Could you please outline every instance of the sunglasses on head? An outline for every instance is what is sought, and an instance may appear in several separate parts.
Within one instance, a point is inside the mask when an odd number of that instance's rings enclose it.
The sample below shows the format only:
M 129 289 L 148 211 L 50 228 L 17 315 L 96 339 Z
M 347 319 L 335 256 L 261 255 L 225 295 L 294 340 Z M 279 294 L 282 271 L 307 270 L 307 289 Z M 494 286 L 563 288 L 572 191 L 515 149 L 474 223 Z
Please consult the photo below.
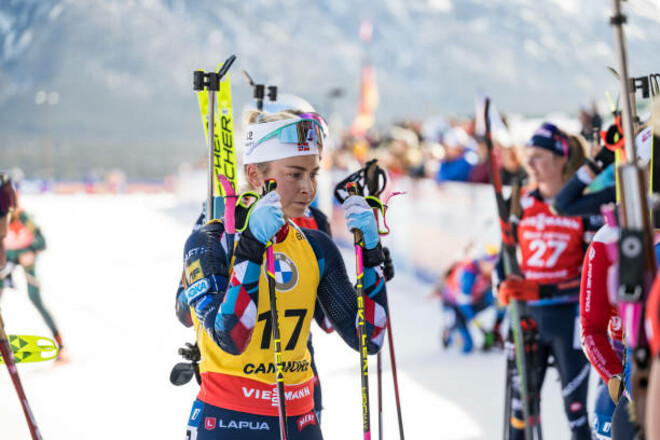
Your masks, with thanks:
M 313 112 L 304 113 L 299 115 L 300 118 L 305 119 L 311 119 L 316 121 L 321 125 L 323 136 L 325 141 L 329 136 L 329 126 L 327 122 L 320 114 Z
M 301 146 L 308 146 L 314 142 L 319 147 L 323 147 L 324 132 L 322 124 L 315 119 L 308 118 L 304 118 L 295 122 L 282 126 L 257 141 L 254 146 L 273 138 L 278 138 L 280 143 L 295 143 Z

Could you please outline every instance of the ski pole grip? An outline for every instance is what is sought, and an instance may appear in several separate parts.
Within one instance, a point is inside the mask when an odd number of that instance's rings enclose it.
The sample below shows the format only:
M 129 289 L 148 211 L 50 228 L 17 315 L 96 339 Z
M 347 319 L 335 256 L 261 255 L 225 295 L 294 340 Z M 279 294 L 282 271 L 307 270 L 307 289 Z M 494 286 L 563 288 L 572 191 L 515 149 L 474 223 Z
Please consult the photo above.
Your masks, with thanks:
M 358 187 L 356 182 L 348 182 L 346 185 L 346 190 L 349 195 L 358 195 Z
M 346 185 L 346 190 L 349 195 L 349 196 L 358 195 L 358 187 L 356 182 L 348 182 Z M 355 244 L 358 245 L 362 242 L 362 234 L 360 230 L 354 229 L 353 231 Z
M 262 186 L 262 196 L 263 196 L 269 193 L 277 188 L 277 183 L 275 179 L 265 179 Z

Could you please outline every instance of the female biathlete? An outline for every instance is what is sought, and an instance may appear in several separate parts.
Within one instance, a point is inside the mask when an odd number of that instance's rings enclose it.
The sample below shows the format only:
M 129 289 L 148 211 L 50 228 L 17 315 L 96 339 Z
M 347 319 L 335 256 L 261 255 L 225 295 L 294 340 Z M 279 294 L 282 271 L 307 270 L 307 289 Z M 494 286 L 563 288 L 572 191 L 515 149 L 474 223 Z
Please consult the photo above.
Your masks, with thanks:
M 544 123 L 535 133 L 528 144 L 526 164 L 530 175 L 536 183 L 536 189 L 524 194 L 521 200 L 522 213 L 517 228 L 517 237 L 522 256 L 521 267 L 524 278 L 509 276 L 499 285 L 499 299 L 504 305 L 512 298 L 528 301 L 531 316 L 537 324 L 540 338 L 538 349 L 538 383 L 542 386 L 550 354 L 554 358 L 561 380 L 564 405 L 573 439 L 591 439 L 591 434 L 587 418 L 586 401 L 590 366 L 581 349 L 577 335 L 578 306 L 581 264 L 586 246 L 585 233 L 594 229 L 588 218 L 566 217 L 553 214 L 550 207 L 553 198 L 584 161 L 584 152 L 579 143 L 570 142 L 567 136 L 552 124 Z M 511 426 L 512 438 L 524 439 L 524 420 L 522 414 L 519 389 L 513 389 Z
M 289 110 L 286 101 L 269 102 L 268 109 L 277 108 L 299 116 L 303 115 L 307 117 L 316 119 L 323 127 L 324 142 L 329 136 L 327 123 L 323 117 L 317 113 L 311 105 L 301 98 L 291 95 L 287 95 L 288 101 L 293 104 Z M 328 236 L 332 236 L 330 224 L 326 215 L 319 209 L 310 205 L 305 211 L 302 216 L 290 219 L 297 225 L 304 228 L 324 231 Z M 319 425 L 323 408 L 321 383 L 316 366 L 312 341 L 312 332 L 310 331 L 307 344 L 310 355 L 310 366 L 314 375 L 314 411 Z M 193 323 L 190 310 L 183 292 L 184 275 L 183 274 L 177 292 L 176 313 L 179 320 L 185 327 L 192 327 Z M 319 327 L 327 333 L 333 332 L 332 326 L 325 316 L 317 298 L 317 303 L 314 310 L 314 319 Z M 206 210 L 205 204 L 192 230 L 197 230 L 206 223 Z M 391 258 L 388 260 L 388 253 L 385 253 L 385 275 L 387 276 L 388 261 L 391 266 Z M 260 191 L 259 187 L 252 187 L 248 181 L 249 190 Z M 319 159 L 321 158 L 322 147 L 319 151 Z
M 357 299 L 338 249 L 324 232 L 297 227 L 290 219 L 302 216 L 315 196 L 320 151 L 323 142 L 322 127 L 317 121 L 285 112 L 270 115 L 253 111 L 248 117 L 244 158 L 247 179 L 252 187 L 259 187 L 265 178 L 274 178 L 278 185 L 276 190 L 261 198 L 251 211 L 244 231 L 236 235 L 234 251 L 227 246 L 228 239 L 221 221 L 212 221 L 190 235 L 184 249 L 185 297 L 191 309 L 202 359 L 200 366 L 202 385 L 188 422 L 188 437 L 198 439 L 279 439 L 278 407 L 268 290 L 264 269 L 265 246 L 273 236 L 277 284 L 277 303 L 283 351 L 285 390 L 289 434 L 291 439 L 321 439 L 322 435 L 313 410 L 313 374 L 306 342 L 317 298 L 329 322 L 347 344 L 357 350 Z M 364 240 L 364 282 L 368 353 L 376 353 L 382 345 L 387 316 L 387 306 L 382 268 L 384 258 L 372 210 L 363 198 L 352 195 L 344 204 L 348 228 L 361 230 Z
M 635 437 L 635 428 L 627 415 L 627 409 L 630 397 L 630 351 L 626 350 L 624 326 L 618 311 L 617 301 L 618 267 L 617 250 L 620 232 L 612 213 L 607 225 L 599 230 L 587 252 L 583 267 L 580 297 L 580 318 L 582 330 L 582 345 L 591 363 L 599 374 L 603 382 L 598 390 L 594 412 L 594 431 L 598 439 L 622 439 Z M 660 249 L 657 243 L 659 237 L 657 232 L 655 238 L 656 245 L 655 250 L 658 256 Z
M 620 399 L 623 392 L 624 377 L 629 373 L 629 369 L 624 372 L 624 366 L 631 365 L 625 360 L 629 354 L 625 351 L 623 325 L 616 303 L 617 244 L 620 232 L 616 222 L 615 213 L 607 212 L 607 222 L 595 235 L 585 255 L 581 274 L 580 305 L 581 340 L 584 351 L 601 378 L 598 385 L 592 421 L 594 435 L 599 439 L 620 438 L 630 438 L 634 436 L 633 427 L 626 417 L 612 418 L 617 404 L 626 405 L 626 399 Z M 602 189 L 584 194 L 584 189 L 591 186 L 614 166 L 614 149 L 621 148 L 616 145 L 602 146 L 593 159 L 586 162 L 555 198 L 552 208 L 567 215 L 595 216 L 601 214 L 601 207 L 616 200 L 615 180 L 607 176 L 600 183 L 607 181 Z M 650 144 L 637 142 L 637 160 L 643 164 L 648 164 L 651 153 Z M 625 415 L 626 411 L 618 410 L 619 416 Z M 623 146 L 623 137 L 618 139 Z
M 13 272 L 18 265 L 22 267 L 27 283 L 28 297 L 40 314 L 51 332 L 59 347 L 57 362 L 69 362 L 69 356 L 64 347 L 60 332 L 50 312 L 43 303 L 41 296 L 41 284 L 36 275 L 36 262 L 38 254 L 46 248 L 46 241 L 40 229 L 26 212 L 21 207 L 18 201 L 16 209 L 11 213 L 7 235 L 3 241 L 6 252 L 7 264 L 0 274 L 0 299 L 4 288 L 14 287 Z M 16 190 L 16 200 L 19 200 L 18 190 Z
M 326 215 L 319 209 L 310 205 L 303 215 L 304 216 L 290 219 L 297 225 L 304 228 L 318 230 L 324 232 L 329 236 L 332 236 L 329 222 Z M 310 366 L 314 375 L 314 411 L 318 422 L 320 425 L 323 406 L 322 399 L 322 392 L 320 379 L 316 365 L 314 355 L 314 350 L 312 342 L 312 332 L 310 331 L 307 344 L 307 347 L 310 353 Z M 176 313 L 179 320 L 185 327 L 193 327 L 192 315 L 184 294 L 183 276 L 177 289 L 176 302 Z M 317 298 L 317 303 L 314 310 L 314 319 L 319 327 L 327 333 L 332 333 L 334 329 L 329 321 L 325 316 Z M 206 218 L 205 209 L 203 209 L 192 230 L 197 230 L 206 223 L 205 216 Z M 385 278 L 389 281 L 387 268 L 388 264 L 392 264 L 389 254 L 385 252 Z M 254 190 L 259 190 L 256 188 L 250 188 Z

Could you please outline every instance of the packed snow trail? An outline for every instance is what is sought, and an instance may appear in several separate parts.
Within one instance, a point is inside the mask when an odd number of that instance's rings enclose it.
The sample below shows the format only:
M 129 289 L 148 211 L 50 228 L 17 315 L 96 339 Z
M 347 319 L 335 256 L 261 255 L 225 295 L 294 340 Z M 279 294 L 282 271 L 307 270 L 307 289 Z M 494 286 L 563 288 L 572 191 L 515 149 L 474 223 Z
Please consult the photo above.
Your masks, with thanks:
M 37 270 L 43 285 L 43 298 L 59 325 L 73 361 L 59 366 L 51 362 L 21 365 L 19 371 L 38 424 L 45 440 L 142 438 L 183 439 L 189 412 L 198 387 L 193 383 L 177 388 L 168 383 L 171 366 L 182 360 L 177 354 L 178 347 L 193 340 L 193 330 L 183 328 L 174 317 L 174 298 L 181 267 L 183 245 L 201 206 L 182 206 L 173 195 L 24 195 L 20 201 L 44 231 L 48 248 L 38 259 Z M 456 350 L 442 351 L 439 340 L 441 314 L 437 304 L 427 298 L 431 287 L 399 272 L 388 286 L 397 359 L 405 431 L 407 439 L 501 439 L 504 380 L 504 357 L 499 353 L 460 355 Z M 322 426 L 326 440 L 358 438 L 361 434 L 360 380 L 357 372 L 359 355 L 347 347 L 336 334 L 326 335 L 313 325 L 315 352 L 323 388 L 324 407 Z M 5 290 L 1 303 L 8 333 L 52 336 L 28 299 L 22 277 L 16 276 L 17 288 Z M 0 371 L 0 439 L 29 440 L 29 433 L 7 372 Z M 544 386 L 542 409 L 544 432 L 547 438 L 569 438 L 555 371 L 551 370 Z M 384 415 L 385 439 L 399 438 L 387 344 L 383 353 Z M 370 358 L 372 430 L 377 430 L 376 367 L 375 356 Z M 353 251 L 344 250 L 349 275 L 354 271 Z

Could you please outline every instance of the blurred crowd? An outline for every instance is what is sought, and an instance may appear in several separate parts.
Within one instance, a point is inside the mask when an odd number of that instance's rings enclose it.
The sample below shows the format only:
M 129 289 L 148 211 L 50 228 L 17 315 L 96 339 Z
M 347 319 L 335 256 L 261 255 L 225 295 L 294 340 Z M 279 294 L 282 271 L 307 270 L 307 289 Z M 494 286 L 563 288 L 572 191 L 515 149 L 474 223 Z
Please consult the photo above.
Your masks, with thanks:
M 437 117 L 426 121 L 408 120 L 398 122 L 380 131 L 372 130 L 365 136 L 354 137 L 349 133 L 344 133 L 338 142 L 339 146 L 331 155 L 332 168 L 348 171 L 355 169 L 358 161 L 361 165 L 373 158 L 377 158 L 382 167 L 387 168 L 393 177 L 406 176 L 416 179 L 429 178 L 440 184 L 447 182 L 489 183 L 488 167 L 486 161 L 488 155 L 483 135 L 479 134 L 475 118 L 462 118 L 448 119 Z M 507 135 L 502 140 L 497 136 L 493 136 L 495 156 L 502 175 L 503 184 L 508 185 L 514 180 L 523 181 L 526 177 L 523 152 L 524 141 L 517 144 L 511 141 L 511 136 Z M 597 139 L 603 123 L 597 108 L 594 104 L 591 109 L 581 109 L 577 115 L 580 127 L 579 138 L 584 147 L 586 155 L 590 155 L 590 145 Z M 501 121 L 504 132 L 508 130 L 507 120 L 503 117 Z

